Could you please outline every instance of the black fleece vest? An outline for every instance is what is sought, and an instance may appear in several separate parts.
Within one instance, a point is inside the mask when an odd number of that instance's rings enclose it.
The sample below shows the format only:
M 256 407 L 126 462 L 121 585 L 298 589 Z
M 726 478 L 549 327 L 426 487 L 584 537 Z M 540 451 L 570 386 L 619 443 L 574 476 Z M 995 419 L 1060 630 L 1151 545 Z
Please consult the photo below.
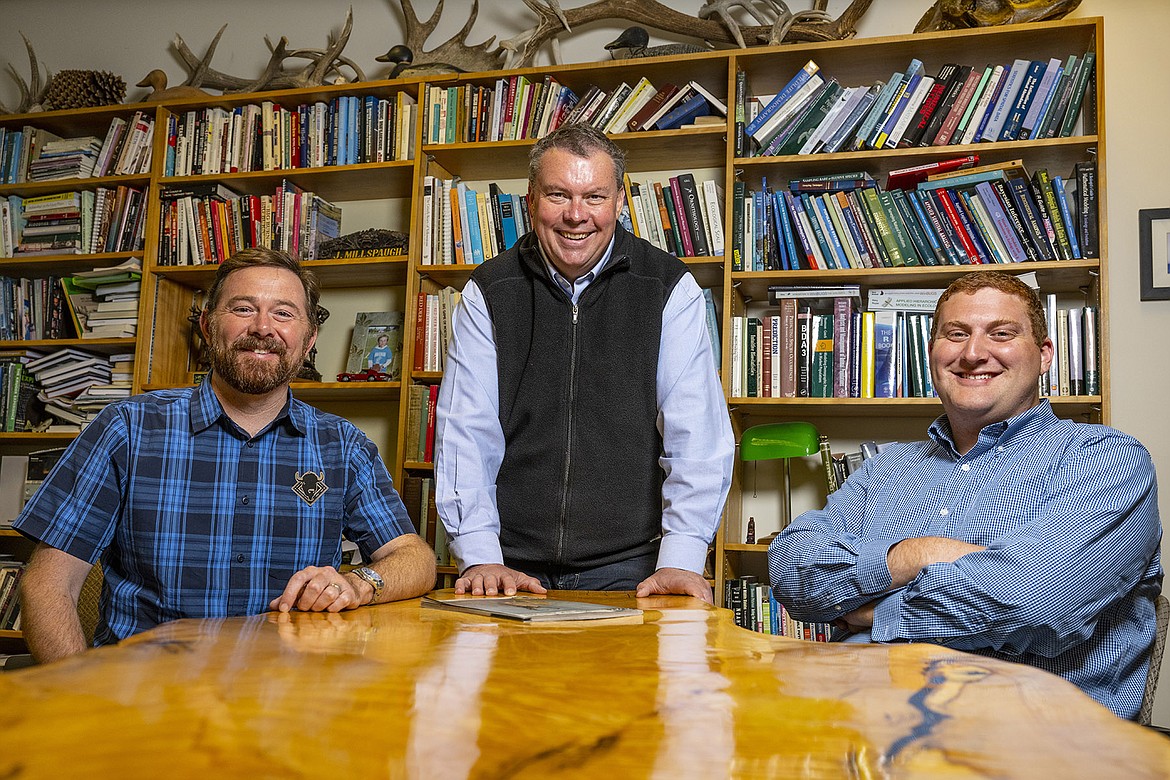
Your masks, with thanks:
M 504 560 L 514 567 L 584 569 L 628 559 L 652 551 L 661 533 L 663 471 L 658 462 L 663 446 L 657 423 L 656 381 L 663 309 L 675 285 L 688 270 L 682 262 L 618 228 L 612 259 L 580 297 L 576 311 L 567 295 L 547 276 L 533 233 L 524 236 L 515 247 L 477 268 L 472 275 L 487 301 L 497 343 L 500 419 L 507 447 L 496 483 Z

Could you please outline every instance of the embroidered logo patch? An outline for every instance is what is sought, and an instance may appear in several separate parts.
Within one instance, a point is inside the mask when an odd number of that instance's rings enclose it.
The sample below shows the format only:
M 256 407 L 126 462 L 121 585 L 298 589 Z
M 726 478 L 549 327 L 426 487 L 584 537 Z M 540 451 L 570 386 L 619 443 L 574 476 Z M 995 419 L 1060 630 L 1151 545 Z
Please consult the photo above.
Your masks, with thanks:
M 303 474 L 299 472 L 296 473 L 296 482 L 291 489 L 310 506 L 329 489 L 325 482 L 325 470 L 319 473 L 310 471 Z

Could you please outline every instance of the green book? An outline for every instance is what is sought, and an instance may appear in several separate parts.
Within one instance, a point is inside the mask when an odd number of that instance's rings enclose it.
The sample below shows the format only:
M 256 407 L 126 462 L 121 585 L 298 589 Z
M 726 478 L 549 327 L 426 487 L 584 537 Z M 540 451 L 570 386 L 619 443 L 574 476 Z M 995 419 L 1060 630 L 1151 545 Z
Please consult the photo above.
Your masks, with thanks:
M 833 372 L 834 364 L 833 338 L 834 334 L 834 315 L 830 313 L 817 313 L 813 312 L 810 326 L 811 344 L 811 355 L 809 396 L 816 398 L 830 398 L 834 396 Z
M 1058 135 L 1060 137 L 1067 137 L 1071 135 L 1085 97 L 1086 88 L 1094 69 L 1095 59 L 1095 53 L 1090 50 L 1082 57 L 1081 62 L 1077 69 L 1076 76 L 1071 88 L 1070 99 Z
M 879 194 L 876 189 L 871 188 L 863 191 L 863 202 L 873 220 L 878 236 L 885 247 L 891 266 L 895 267 L 906 266 L 906 261 L 900 246 L 895 239 Z
M 924 264 L 911 240 L 906 226 L 903 221 L 890 193 L 885 191 L 879 191 L 878 196 L 881 206 L 884 210 L 892 235 L 902 254 L 905 266 L 916 266 Z
M 902 190 L 894 190 L 888 193 L 895 208 L 899 219 L 903 225 L 918 257 L 920 264 L 933 266 L 938 264 L 934 249 L 923 228 L 919 222 L 909 201 L 907 193 Z
M 797 154 L 808 138 L 825 118 L 839 96 L 843 88 L 835 80 L 831 80 L 813 101 L 809 108 L 798 121 L 793 130 L 788 134 L 787 138 L 772 154 L 776 156 Z

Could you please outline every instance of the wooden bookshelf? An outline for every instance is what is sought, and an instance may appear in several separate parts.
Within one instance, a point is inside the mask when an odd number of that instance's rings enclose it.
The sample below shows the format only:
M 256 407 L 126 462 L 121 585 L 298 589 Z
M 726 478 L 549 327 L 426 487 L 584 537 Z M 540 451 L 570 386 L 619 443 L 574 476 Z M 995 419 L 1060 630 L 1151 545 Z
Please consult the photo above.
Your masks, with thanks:
M 445 76 L 430 82 L 417 78 L 95 109 L 0 117 L 3 126 L 37 125 L 62 134 L 101 134 L 113 116 L 128 116 L 140 108 L 152 113 L 156 126 L 150 176 L 0 187 L 0 195 L 53 192 L 112 183 L 149 185 L 141 308 L 136 347 L 135 391 L 184 386 L 192 381 L 190 308 L 210 282 L 215 268 L 159 266 L 160 188 L 172 183 L 220 182 L 241 193 L 264 193 L 285 178 L 343 206 L 343 233 L 374 227 L 406 231 L 413 238 L 406 256 L 312 261 L 323 285 L 322 304 L 328 308 L 366 293 L 399 300 L 405 315 L 401 382 L 348 384 L 330 381 L 342 367 L 336 355 L 318 354 L 317 366 L 326 381 L 293 385 L 297 396 L 344 413 L 353 403 L 373 409 L 390 434 L 379 446 L 399 486 L 405 476 L 433 476 L 433 465 L 405 457 L 408 387 L 440 383 L 442 372 L 414 370 L 414 304 L 419 293 L 465 285 L 474 266 L 421 263 L 423 177 L 460 177 L 472 186 L 498 181 L 511 193 L 526 189 L 528 152 L 535 140 L 424 144 L 424 99 L 429 86 L 490 85 L 503 76 L 523 75 L 535 81 L 549 75 L 581 96 L 592 84 L 605 89 L 646 76 L 656 85 L 697 81 L 733 108 L 736 71 L 744 70 L 751 94 L 772 94 L 810 58 L 845 85 L 873 84 L 919 58 L 929 74 L 948 62 L 977 65 L 1096 52 L 1095 113 L 1086 123 L 1089 133 L 1068 138 L 777 157 L 734 157 L 733 117 L 721 125 L 614 135 L 614 140 L 628 151 L 628 168 L 634 178 L 672 175 L 682 170 L 705 170 L 723 186 L 725 243 L 722 256 L 686 259 L 700 285 L 713 289 L 721 318 L 724 392 L 730 392 L 730 319 L 767 299 L 768 285 L 855 282 L 863 286 L 941 287 L 974 267 L 958 266 L 826 271 L 733 271 L 730 259 L 732 190 L 737 179 L 750 185 L 866 168 L 880 183 L 890 170 L 977 152 L 982 163 L 1021 158 L 1030 169 L 1045 167 L 1062 175 L 1092 154 L 1097 161 L 1100 257 L 1068 262 L 1029 263 L 1019 271 L 1034 271 L 1043 290 L 1100 307 L 1100 395 L 1054 399 L 1054 409 L 1062 416 L 1107 424 L 1110 409 L 1104 77 L 1102 19 L 1090 18 L 979 29 L 719 51 L 701 54 Z M 348 94 L 393 99 L 402 90 L 418 103 L 413 160 L 185 177 L 164 176 L 167 121 L 183 112 L 216 106 L 228 109 L 269 100 L 289 108 Z M 727 398 L 736 435 L 754 423 L 798 418 L 825 424 L 827 431 L 862 431 L 876 417 L 899 430 L 901 439 L 921 438 L 929 420 L 941 411 L 937 399 L 776 399 Z M 716 599 L 739 558 L 761 552 L 765 546 L 730 543 L 742 539 L 742 473 L 737 468 L 723 523 L 714 545 Z M 121 262 L 125 254 L 0 260 L 0 273 L 41 275 Z M 25 434 L 0 434 L 0 450 L 63 439 Z M 321 328 L 348 343 L 349 320 L 337 314 Z M 81 346 L 122 347 L 85 341 Z

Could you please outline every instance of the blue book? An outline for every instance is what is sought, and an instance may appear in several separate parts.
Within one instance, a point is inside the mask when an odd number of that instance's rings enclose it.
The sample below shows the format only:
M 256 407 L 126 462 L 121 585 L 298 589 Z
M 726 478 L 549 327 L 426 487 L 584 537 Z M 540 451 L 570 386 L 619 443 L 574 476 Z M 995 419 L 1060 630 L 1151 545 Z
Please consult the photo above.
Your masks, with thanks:
M 919 198 L 918 193 L 914 190 L 907 190 L 905 194 L 905 201 L 913 212 L 934 255 L 938 264 L 947 264 L 951 263 L 950 254 L 944 246 L 940 237 Z
M 924 72 L 922 62 L 916 59 L 912 59 L 905 73 L 905 79 L 898 91 L 890 109 L 876 134 L 870 138 L 870 147 L 877 149 L 882 148 L 901 115 L 922 78 Z
M 765 217 L 764 193 L 762 189 L 752 193 L 754 216 L 752 241 L 754 246 L 753 255 L 752 271 L 757 271 L 771 270 L 766 267 L 767 261 L 764 250 L 767 227 Z
M 775 96 L 752 120 L 745 129 L 746 134 L 754 136 L 763 127 L 772 116 L 776 114 L 793 95 L 814 75 L 818 72 L 819 68 L 814 61 L 810 60 L 803 66 Z
M 1004 88 L 1010 74 L 1010 69 L 1005 69 L 1000 72 L 998 80 L 991 86 L 991 95 L 983 113 L 980 117 L 972 117 L 970 121 L 974 124 L 978 120 L 975 133 L 969 142 L 975 143 L 979 142 L 993 115 L 995 107 Z
M 894 72 L 890 79 L 879 91 L 871 107 L 858 127 L 857 131 L 851 143 L 846 144 L 845 151 L 852 151 L 860 150 L 866 146 L 866 142 L 876 125 L 883 117 L 890 103 L 894 97 L 904 78 L 904 74 L 900 72 Z
M 1017 140 L 1027 140 L 1033 135 L 1040 119 L 1051 100 L 1051 96 L 1063 70 L 1062 62 L 1056 58 L 1052 58 L 1048 62 L 1040 81 L 1036 89 L 1035 96 L 1026 112 L 1021 124 Z
M 702 288 L 706 315 L 706 323 L 711 345 L 715 371 L 721 371 L 721 341 L 719 333 L 719 324 L 713 294 L 710 288 Z
M 814 259 L 815 255 L 812 248 L 813 237 L 809 236 L 799 216 L 803 211 L 803 206 L 799 195 L 795 196 L 786 191 L 777 191 L 783 197 L 792 226 L 795 231 L 795 236 L 800 241 L 795 241 L 796 257 L 803 258 L 802 266 L 811 269 L 818 269 Z
M 848 269 L 852 267 L 828 212 L 828 208 L 820 196 L 809 196 L 816 211 L 816 217 L 824 234 L 833 262 L 833 267 L 837 269 Z
M 802 253 L 798 254 L 791 218 L 782 192 L 774 192 L 772 196 L 773 200 L 773 213 L 778 226 L 783 270 L 799 270 L 803 267 L 799 260 Z
M 463 194 L 465 199 L 467 215 L 467 223 L 464 230 L 469 234 L 465 238 L 465 257 L 467 247 L 471 252 L 471 263 L 480 265 L 485 259 L 481 228 L 479 220 L 477 194 L 474 190 L 464 187 Z
M 897 312 L 890 310 L 874 312 L 874 398 L 893 398 L 898 396 L 897 379 L 896 318 Z
M 655 129 L 661 130 L 674 129 L 690 122 L 697 116 L 705 116 L 710 114 L 710 105 L 701 94 L 695 94 L 658 120 L 655 124 Z
M 988 249 L 981 232 L 976 225 L 969 212 L 969 205 L 964 198 L 962 191 L 954 191 L 942 190 L 941 193 L 949 196 L 961 224 L 974 245 L 978 256 L 982 263 L 991 264 L 995 262 L 994 257 Z
M 982 203 L 992 219 L 993 226 L 1003 242 L 1012 262 L 1027 262 L 1028 257 L 1021 240 L 1017 233 L 1000 200 L 996 190 L 989 182 L 982 182 L 975 187 Z
M 1014 102 L 1009 111 L 997 139 L 1001 141 L 1013 141 L 1018 137 L 1025 117 L 1036 99 L 1040 85 L 1046 69 L 1046 64 L 1043 60 L 1030 61 L 1024 74 L 1022 82 Z
M 1004 76 L 993 105 L 989 107 L 990 119 L 981 130 L 976 141 L 984 141 L 993 142 L 999 139 L 1002 129 L 1022 87 L 1024 77 L 1030 66 L 1029 61 L 1022 59 L 1015 59 L 1010 68 Z
M 1057 202 L 1061 219 L 1065 224 L 1072 253 L 1073 259 L 1082 259 L 1083 257 L 1077 236 L 1077 227 L 1071 216 L 1064 184 L 1062 176 L 1052 176 L 1051 181 L 1051 186 Z
M 498 199 L 501 229 L 503 234 L 503 250 L 511 248 L 518 239 L 518 235 L 513 202 L 509 194 L 501 193 Z
M 949 264 L 961 265 L 969 262 L 966 252 L 962 245 L 949 220 L 938 203 L 932 195 L 937 196 L 937 193 L 910 190 L 912 200 L 917 201 L 926 215 L 935 235 L 946 252 Z

